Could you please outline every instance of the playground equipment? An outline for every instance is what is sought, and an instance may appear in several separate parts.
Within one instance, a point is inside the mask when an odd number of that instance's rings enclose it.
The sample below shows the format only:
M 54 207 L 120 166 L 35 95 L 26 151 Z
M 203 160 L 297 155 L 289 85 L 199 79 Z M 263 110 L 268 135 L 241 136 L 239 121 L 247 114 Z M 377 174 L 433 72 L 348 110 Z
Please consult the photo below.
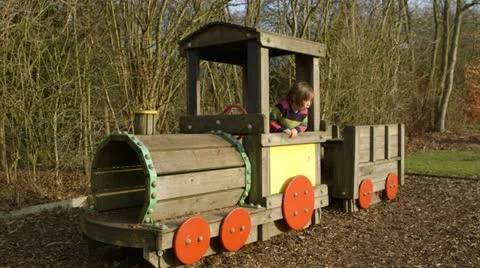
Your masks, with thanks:
M 157 135 L 150 129 L 135 129 L 135 134 L 121 133 L 109 135 L 98 147 L 92 164 L 91 183 L 91 194 L 88 199 L 89 205 L 81 220 L 82 231 L 90 239 L 118 246 L 143 249 L 143 258 L 156 267 L 172 266 L 195 263 L 204 256 L 222 251 L 237 251 L 245 244 L 266 240 L 273 236 L 289 230 L 299 230 L 320 222 L 321 208 L 339 199 L 346 211 L 354 211 L 357 207 L 366 208 L 384 196 L 392 200 L 403 181 L 403 125 L 387 125 L 346 127 L 342 138 L 320 121 L 319 57 L 325 57 L 325 46 L 318 43 L 231 24 L 216 22 L 205 26 L 180 41 L 180 52 L 187 60 L 187 115 L 180 119 L 181 134 Z M 308 81 L 315 91 L 315 98 L 310 109 L 308 131 L 292 139 L 281 133 L 269 133 L 269 59 L 272 57 L 295 54 L 297 80 Z M 228 114 L 229 108 L 221 115 L 201 115 L 199 79 L 200 59 L 243 66 L 244 75 L 243 103 L 246 109 L 240 114 Z M 151 125 L 156 114 L 148 111 L 136 126 Z

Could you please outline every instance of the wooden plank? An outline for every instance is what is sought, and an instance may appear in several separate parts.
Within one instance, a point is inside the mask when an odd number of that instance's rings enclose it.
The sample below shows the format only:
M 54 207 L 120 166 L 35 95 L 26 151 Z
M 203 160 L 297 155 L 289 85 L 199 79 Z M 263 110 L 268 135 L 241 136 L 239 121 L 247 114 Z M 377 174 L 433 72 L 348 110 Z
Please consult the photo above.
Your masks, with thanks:
M 318 145 L 315 145 L 315 155 L 316 159 L 315 162 L 317 163 L 316 166 L 316 174 L 315 185 L 320 185 L 321 183 L 321 169 L 322 169 L 321 165 L 322 161 L 321 160 L 322 152 L 322 148 L 320 144 L 316 144 Z
M 148 148 L 150 152 L 157 151 L 175 150 L 190 149 L 199 149 L 217 147 L 230 147 L 234 146 L 231 144 L 222 137 L 218 135 L 212 134 L 164 134 L 160 135 L 135 136 L 135 139 L 137 139 L 141 142 Z
M 255 29 L 251 28 L 241 27 L 235 27 L 235 25 L 230 25 L 223 23 L 223 25 L 216 23 L 216 25 L 207 25 L 208 29 L 206 28 L 195 32 L 181 41 L 181 45 L 185 50 L 185 47 L 190 48 L 221 45 L 224 44 L 244 41 L 249 39 L 258 38 L 258 33 Z
M 243 102 L 246 109 L 248 113 L 254 113 L 252 114 L 262 113 L 260 96 L 261 90 L 261 70 L 260 61 L 261 63 L 260 54 L 260 44 L 255 40 L 249 40 L 247 43 L 247 59 L 246 68 L 243 69 L 246 73 L 246 88 L 244 88 L 243 97 Z
M 111 210 L 115 209 L 122 208 L 134 207 L 143 205 L 145 198 L 144 188 L 126 190 L 122 191 L 111 192 L 96 194 L 93 195 L 94 204 L 97 211 L 102 211 Z
M 397 169 L 398 165 L 397 161 L 393 160 L 395 161 L 383 162 L 377 162 L 378 164 L 371 165 L 367 166 L 360 166 L 358 169 L 358 173 L 360 177 L 365 176 L 367 176 L 374 173 L 381 172 L 394 171 Z
M 270 195 L 271 184 L 270 161 L 270 148 L 259 148 L 261 157 L 261 171 L 262 177 L 261 175 L 262 192 L 262 196 L 260 197 L 266 197 L 264 196 Z M 260 204 L 263 205 L 265 204 Z
M 151 157 L 158 175 L 180 173 L 214 169 L 240 167 L 244 166 L 244 162 L 236 148 L 230 147 L 232 148 L 217 148 L 207 149 L 187 150 L 165 151 L 157 151 L 151 152 Z
M 187 49 L 187 82 L 186 80 L 187 87 L 187 115 L 197 115 L 201 114 L 200 99 L 200 72 L 199 68 L 200 64 L 200 57 L 198 49 Z
M 309 124 L 308 129 L 310 131 L 320 131 L 320 122 L 321 124 L 320 115 L 320 88 L 319 81 L 320 77 L 319 72 L 319 59 L 316 57 L 300 54 L 295 54 L 296 74 L 296 82 L 304 81 L 308 82 L 312 86 L 314 93 L 314 98 L 311 106 L 309 109 L 308 120 Z
M 397 124 L 389 124 L 391 125 L 387 125 L 389 129 L 389 134 L 392 136 L 398 136 L 399 130 L 399 125 Z
M 385 135 L 385 125 L 376 125 L 371 127 L 375 129 L 374 131 L 375 133 L 375 138 L 377 141 L 377 137 L 378 138 L 383 140 Z
M 384 145 L 379 147 L 378 148 L 377 146 L 375 151 L 374 154 L 374 159 L 376 160 L 380 160 L 385 159 L 385 150 Z
M 398 175 L 397 173 L 399 179 L 400 185 L 403 185 L 405 181 L 404 180 L 404 171 L 405 161 L 404 163 L 405 158 L 404 145 L 405 130 L 405 126 L 404 124 L 400 124 L 399 126 L 398 124 L 399 132 L 399 137 L 398 142 L 399 148 L 398 146 L 399 155 L 401 158 L 400 162 L 399 163 L 399 168 Z
M 311 41 L 287 36 L 274 33 L 266 32 L 261 31 L 260 34 L 260 39 L 261 45 L 266 47 L 284 50 L 291 52 L 309 55 L 319 57 L 325 57 L 326 53 L 326 46 L 323 44 Z
M 359 163 L 370 162 L 371 160 L 370 156 L 371 154 L 371 150 L 369 149 L 365 150 L 360 150 L 357 152 L 358 158 Z
M 270 99 L 269 95 L 270 89 L 269 80 L 270 82 L 269 64 L 270 66 L 269 59 L 269 49 L 262 47 L 260 49 L 260 93 L 259 91 L 260 97 L 260 111 L 266 118 L 262 121 L 263 125 L 263 129 L 258 132 L 266 133 L 270 133 L 269 120 L 270 108 L 269 103 Z
M 391 157 L 395 157 L 399 155 L 399 151 L 398 150 L 399 146 L 398 143 L 396 144 L 391 144 L 390 151 L 390 155 Z
M 369 134 L 368 136 L 360 137 L 360 140 L 359 141 L 362 146 L 361 148 L 364 149 L 368 149 L 366 148 L 370 149 L 372 142 L 371 144 L 372 140 L 371 142 L 371 137 Z
M 370 136 L 371 134 L 370 130 L 370 126 L 355 126 L 353 127 L 357 128 L 360 134 L 358 135 L 360 135 L 360 139 L 364 138 L 368 138 L 368 140 L 370 140 Z
M 146 176 L 143 168 L 135 168 L 133 169 L 116 169 L 97 171 L 92 172 L 91 179 L 91 188 L 92 192 L 102 192 L 106 191 L 110 189 L 119 188 L 131 187 L 144 185 Z
M 235 168 L 190 173 L 186 173 L 173 175 L 159 176 L 157 177 L 156 186 L 157 200 L 162 200 L 186 196 L 201 194 L 218 191 L 227 190 L 233 188 L 240 188 L 245 187 L 245 167 Z
M 244 190 L 243 188 L 237 188 L 220 192 L 216 192 L 200 195 L 158 201 L 152 214 L 153 220 L 158 220 L 176 217 L 184 215 L 192 214 L 209 210 L 213 210 L 226 207 L 233 206 L 240 200 L 240 197 Z
M 270 177 L 264 177 L 265 173 L 264 169 L 267 168 L 269 162 L 268 157 L 268 151 L 262 149 L 260 142 L 260 135 L 249 135 L 244 137 L 244 146 L 248 156 L 250 160 L 252 173 L 251 174 L 251 187 L 248 198 L 248 202 L 251 202 L 257 204 L 261 204 L 264 191 L 270 189 L 265 187 L 266 186 L 264 181 L 268 181 Z
M 272 195 L 265 197 L 265 200 L 266 208 L 269 209 L 281 207 L 283 196 L 283 194 L 278 194 Z M 316 185 L 314 188 L 315 196 L 316 198 L 321 197 L 328 196 L 328 187 L 325 183 L 320 185 Z
M 261 135 L 261 146 L 265 147 L 284 145 L 301 144 L 314 143 L 318 143 L 325 142 L 327 137 L 326 133 L 322 131 L 317 131 L 313 132 L 305 132 L 301 133 L 294 139 L 292 139 L 286 135 L 282 133 L 278 133 L 264 134 Z
M 193 116 L 184 116 L 180 117 L 180 131 L 183 133 L 203 133 L 215 131 L 221 131 L 233 134 L 250 134 L 263 133 L 265 128 L 264 123 L 266 121 L 266 116 L 261 114 L 248 114 L 244 115 L 215 115 Z
M 372 127 L 370 127 L 370 142 L 369 140 L 371 147 L 370 145 L 369 156 L 369 161 L 374 162 L 375 160 L 375 154 L 376 146 L 375 142 L 376 128 Z
M 390 141 L 391 143 L 390 136 L 390 128 L 392 128 L 388 125 L 386 126 L 385 127 L 385 135 L 384 140 L 385 138 L 384 149 L 384 157 L 385 159 L 389 159 L 390 157 Z

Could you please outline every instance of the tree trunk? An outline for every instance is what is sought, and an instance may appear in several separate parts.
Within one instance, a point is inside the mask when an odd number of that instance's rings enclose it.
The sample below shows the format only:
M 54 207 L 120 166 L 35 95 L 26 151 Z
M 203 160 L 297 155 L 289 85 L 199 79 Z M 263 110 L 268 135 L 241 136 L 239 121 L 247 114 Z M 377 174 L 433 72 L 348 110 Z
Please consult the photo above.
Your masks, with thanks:
M 450 96 L 452 91 L 454 79 L 454 75 L 456 64 L 458 45 L 461 27 L 462 20 L 464 11 L 465 11 L 464 7 L 465 5 L 463 0 L 458 0 L 457 3 L 453 32 L 451 40 L 450 49 L 445 51 L 448 53 L 447 68 L 445 86 L 441 88 L 442 92 L 438 110 L 435 116 L 435 131 L 440 132 L 445 132 L 445 127 L 446 115 Z

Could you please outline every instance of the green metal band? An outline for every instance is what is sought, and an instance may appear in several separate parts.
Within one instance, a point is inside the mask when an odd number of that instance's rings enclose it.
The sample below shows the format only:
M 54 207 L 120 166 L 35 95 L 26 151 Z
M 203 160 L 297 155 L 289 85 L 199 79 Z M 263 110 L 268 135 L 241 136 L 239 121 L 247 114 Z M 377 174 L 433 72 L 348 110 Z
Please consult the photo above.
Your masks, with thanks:
M 146 194 L 146 199 L 143 207 L 139 215 L 139 222 L 150 225 L 154 224 L 151 214 L 152 214 L 157 203 L 156 188 L 157 171 L 156 170 L 148 149 L 142 142 L 135 138 L 134 134 L 126 134 L 130 138 L 130 142 L 136 146 L 139 157 L 143 165 L 146 169 L 146 180 L 145 180 L 147 184 L 145 188 Z
M 110 140 L 125 141 L 137 152 L 140 161 L 144 167 L 146 177 L 145 182 L 147 184 L 145 188 L 145 200 L 144 205 L 139 215 L 138 222 L 144 224 L 153 225 L 154 224 L 151 216 L 157 203 L 156 196 L 156 183 L 157 173 L 155 169 L 154 164 L 150 156 L 150 152 L 146 146 L 132 134 L 125 133 L 116 133 L 110 135 L 102 141 L 98 148 L 101 148 L 107 144 Z
M 246 153 L 242 143 L 238 141 L 235 137 L 228 133 L 220 131 L 217 131 L 216 134 L 221 136 L 226 140 L 232 144 L 235 145 L 243 160 L 245 164 L 245 188 L 243 193 L 238 203 L 241 206 L 245 206 L 245 200 L 251 188 L 251 164 L 249 159 Z

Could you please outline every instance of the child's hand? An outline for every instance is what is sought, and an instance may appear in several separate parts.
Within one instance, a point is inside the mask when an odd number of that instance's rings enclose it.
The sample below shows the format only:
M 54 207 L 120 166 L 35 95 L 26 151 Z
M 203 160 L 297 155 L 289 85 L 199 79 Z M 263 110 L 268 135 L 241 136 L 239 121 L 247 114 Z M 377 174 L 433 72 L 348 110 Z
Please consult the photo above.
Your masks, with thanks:
M 292 135 L 292 131 L 290 129 L 286 129 L 283 131 L 286 135 L 291 136 Z
M 293 139 L 294 137 L 295 139 L 298 134 L 298 131 L 296 129 L 292 129 L 291 131 L 291 135 L 289 136 Z

